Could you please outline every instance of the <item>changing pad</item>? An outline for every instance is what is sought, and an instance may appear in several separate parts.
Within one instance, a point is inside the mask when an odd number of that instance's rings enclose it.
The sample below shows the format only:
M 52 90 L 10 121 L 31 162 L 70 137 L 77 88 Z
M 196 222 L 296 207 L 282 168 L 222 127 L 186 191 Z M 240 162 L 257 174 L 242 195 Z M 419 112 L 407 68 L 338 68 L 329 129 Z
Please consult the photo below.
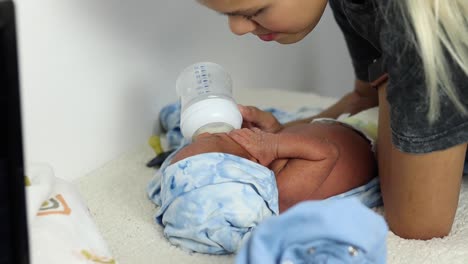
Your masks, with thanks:
M 188 263 L 192 264 L 205 263 L 233 263 L 234 256 L 219 256 L 199 254 L 190 254 L 170 244 L 164 236 L 162 227 L 155 224 L 153 219 L 156 212 L 154 205 L 147 197 L 145 189 L 155 170 L 145 167 L 145 163 L 153 157 L 153 151 L 143 143 L 141 148 L 125 154 L 101 168 L 77 180 L 77 184 L 88 205 L 90 211 L 104 238 L 109 246 L 113 256 L 120 263 L 130 264 L 151 263 Z M 468 177 L 464 177 L 457 214 L 450 236 L 442 239 L 438 238 L 426 241 L 408 240 L 402 239 L 390 232 L 387 240 L 388 246 L 387 263 L 468 263 L 468 186 Z M 326 107 L 337 99 L 319 96 L 311 93 L 306 93 L 277 90 L 245 90 L 236 90 L 234 94 L 237 101 L 243 104 L 265 107 L 273 106 L 288 111 L 293 111 L 301 106 L 309 105 Z M 376 208 L 378 212 L 382 213 L 382 208 Z

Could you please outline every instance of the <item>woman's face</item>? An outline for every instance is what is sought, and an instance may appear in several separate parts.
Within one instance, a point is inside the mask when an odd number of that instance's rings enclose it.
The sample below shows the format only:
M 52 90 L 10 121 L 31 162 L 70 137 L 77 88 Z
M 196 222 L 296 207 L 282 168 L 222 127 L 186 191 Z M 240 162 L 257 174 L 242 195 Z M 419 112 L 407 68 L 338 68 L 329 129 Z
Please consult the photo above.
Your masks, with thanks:
M 327 4 L 327 0 L 199 0 L 199 2 L 211 9 L 228 16 L 230 29 L 234 34 L 243 35 L 247 33 L 251 33 L 258 36 L 262 41 L 276 41 L 282 44 L 288 44 L 297 42 L 303 39 L 306 35 L 312 31 L 319 21 Z

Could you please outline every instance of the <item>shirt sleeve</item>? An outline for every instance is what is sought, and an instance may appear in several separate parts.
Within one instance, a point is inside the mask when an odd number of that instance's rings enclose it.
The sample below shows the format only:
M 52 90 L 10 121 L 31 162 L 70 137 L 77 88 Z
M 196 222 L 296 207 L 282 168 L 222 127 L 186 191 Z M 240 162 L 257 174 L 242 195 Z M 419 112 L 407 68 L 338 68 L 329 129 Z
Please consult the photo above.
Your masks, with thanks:
M 468 117 L 460 112 L 444 92 L 439 87 L 440 109 L 440 117 L 432 124 L 428 120 L 429 100 L 422 61 L 416 46 L 412 40 L 415 35 L 403 23 L 398 10 L 388 11 L 387 23 L 382 26 L 380 36 L 383 56 L 389 76 L 389 82 L 387 88 L 387 97 L 390 107 L 390 124 L 392 131 L 392 142 L 400 151 L 411 153 L 426 153 L 449 148 L 459 144 L 468 142 Z M 448 59 L 450 76 L 456 88 L 458 97 L 464 105 L 468 108 L 468 77 L 458 65 L 446 54 Z
M 329 3 L 336 21 L 343 33 L 351 58 L 356 78 L 360 80 L 368 82 L 369 80 L 368 71 L 368 67 L 373 61 L 375 59 L 381 57 L 381 52 L 367 39 L 358 32 L 366 32 L 368 30 L 361 30 L 357 31 L 354 27 L 351 19 L 347 15 L 345 10 L 351 12 L 353 11 L 349 7 L 345 9 L 345 1 L 339 0 L 329 0 Z M 373 7 L 369 6 L 364 6 L 372 12 L 375 11 Z M 355 21 L 357 22 L 366 21 L 365 17 Z M 365 15 L 365 12 L 360 12 L 360 15 Z M 354 26 L 359 26 L 360 23 L 356 23 Z

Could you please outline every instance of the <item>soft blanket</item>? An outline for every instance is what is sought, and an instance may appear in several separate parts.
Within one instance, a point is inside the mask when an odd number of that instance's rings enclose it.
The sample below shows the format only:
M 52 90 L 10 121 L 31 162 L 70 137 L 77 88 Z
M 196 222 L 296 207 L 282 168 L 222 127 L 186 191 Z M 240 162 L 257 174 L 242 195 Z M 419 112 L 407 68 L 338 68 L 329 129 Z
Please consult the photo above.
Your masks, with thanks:
M 26 187 L 27 209 L 28 225 L 30 245 L 31 263 L 36 264 L 81 264 L 102 263 L 115 264 L 116 262 L 112 257 L 106 243 L 103 239 L 78 191 L 74 185 L 54 176 L 52 168 L 45 164 L 28 164 L 27 174 L 30 184 Z
M 236 264 L 266 264 L 289 263 L 312 263 L 343 264 L 347 263 L 374 264 L 386 263 L 387 250 L 386 245 L 386 240 L 388 229 L 386 222 L 382 217 L 366 207 L 355 198 L 336 200 L 309 201 L 300 203 L 291 208 L 281 215 L 267 219 L 254 230 L 250 238 L 236 256 Z

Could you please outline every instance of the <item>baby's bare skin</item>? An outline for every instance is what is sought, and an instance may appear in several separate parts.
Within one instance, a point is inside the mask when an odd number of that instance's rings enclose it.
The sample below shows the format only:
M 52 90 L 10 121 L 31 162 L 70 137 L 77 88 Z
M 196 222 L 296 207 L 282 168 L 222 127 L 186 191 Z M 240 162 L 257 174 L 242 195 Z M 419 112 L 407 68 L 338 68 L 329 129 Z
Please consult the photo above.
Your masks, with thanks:
M 257 128 L 234 130 L 229 135 L 263 165 L 268 167 L 275 172 L 279 192 L 280 208 L 281 212 L 301 201 L 308 200 L 324 199 L 334 195 L 339 194 L 366 183 L 375 176 L 376 168 L 374 156 L 369 142 L 359 134 L 350 128 L 337 123 L 314 123 L 310 124 L 302 124 L 291 127 L 286 127 L 276 134 L 264 132 Z
M 275 173 L 279 194 L 279 206 L 281 212 L 302 201 L 324 199 L 344 192 L 367 183 L 376 173 L 375 159 L 369 142 L 352 129 L 337 123 L 310 123 L 283 128 L 275 133 L 265 132 L 257 128 L 250 129 L 246 128 L 232 131 L 228 134 L 224 133 L 214 134 L 205 133 L 198 136 L 193 143 L 184 148 L 173 158 L 172 163 L 197 154 L 212 152 L 221 152 L 236 155 L 264 165 Z

